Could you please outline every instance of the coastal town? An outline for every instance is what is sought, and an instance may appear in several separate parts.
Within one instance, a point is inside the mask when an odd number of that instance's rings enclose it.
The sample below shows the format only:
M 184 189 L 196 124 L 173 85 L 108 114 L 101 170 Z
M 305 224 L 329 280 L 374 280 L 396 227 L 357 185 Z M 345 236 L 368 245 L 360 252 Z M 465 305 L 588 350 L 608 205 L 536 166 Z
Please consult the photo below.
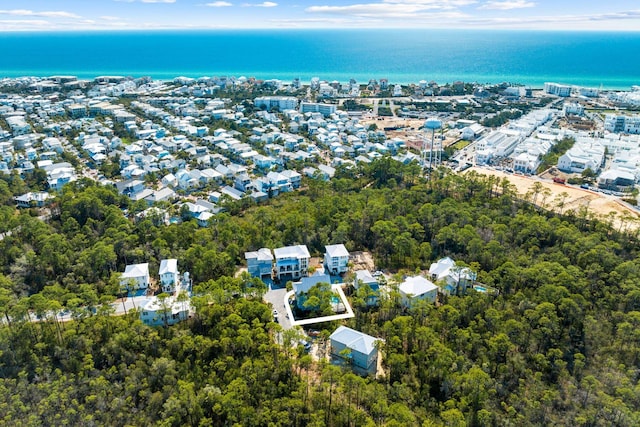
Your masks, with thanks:
M 0 80 L 0 173 L 18 175 L 34 184 L 29 192 L 15 198 L 18 207 L 41 207 L 67 183 L 86 178 L 111 186 L 138 203 L 135 215 L 169 223 L 193 216 L 202 227 L 225 208 L 225 202 L 258 203 L 301 188 L 302 177 L 330 181 L 337 168 L 347 168 L 385 156 L 404 163 L 416 162 L 426 170 L 443 165 L 459 172 L 474 166 L 487 173 L 519 174 L 561 184 L 571 184 L 606 195 L 621 197 L 635 205 L 640 168 L 640 117 L 634 112 L 640 105 L 640 88 L 634 87 L 627 91 L 610 91 L 548 83 L 540 90 L 506 84 L 484 85 L 456 82 L 442 86 L 424 80 L 412 85 L 390 84 L 385 78 L 364 83 L 312 80 L 308 82 L 225 77 L 176 78 L 172 81 L 106 76 L 84 81 L 72 76 L 54 76 L 46 78 L 26 77 Z M 559 152 L 557 142 L 571 140 Z
M 18 208 L 45 208 L 68 183 L 84 179 L 115 188 L 136 203 L 129 215 L 132 219 L 152 218 L 154 222 L 168 224 L 194 218 L 202 228 L 232 204 L 260 204 L 283 193 L 300 190 L 304 179 L 330 181 L 338 168 L 346 169 L 387 156 L 403 164 L 417 163 L 426 174 L 439 166 L 463 173 L 468 169 L 509 179 L 523 196 L 548 208 L 566 210 L 590 207 L 603 217 L 614 215 L 635 227 L 640 161 L 640 87 L 633 87 L 628 91 L 611 91 L 550 83 L 538 90 L 516 85 L 484 85 L 456 82 L 442 86 L 425 80 L 409 85 L 391 84 L 385 78 L 360 84 L 353 79 L 345 83 L 314 78 L 309 82 L 227 77 L 177 78 L 171 81 L 103 75 L 91 80 L 80 80 L 72 75 L 0 79 L 0 174 L 20 177 L 29 184 L 29 191 L 14 198 Z
M 469 169 L 510 179 L 524 196 L 549 208 L 576 209 L 591 204 L 603 215 L 619 214 L 619 220 L 635 227 L 640 165 L 640 116 L 633 112 L 640 106 L 640 88 L 634 87 L 629 91 L 610 91 L 549 83 L 537 90 L 515 85 L 482 85 L 457 82 L 443 86 L 424 80 L 412 85 L 391 84 L 385 79 L 359 84 L 353 79 L 346 83 L 313 79 L 309 82 L 217 77 L 193 79 L 181 76 L 170 81 L 102 75 L 89 82 L 69 75 L 44 78 L 30 77 L 0 80 L 0 173 L 22 177 L 31 190 L 15 198 L 17 208 L 45 208 L 68 183 L 84 179 L 115 188 L 133 202 L 134 210 L 125 213 L 135 221 L 150 217 L 158 226 L 193 219 L 202 227 L 208 226 L 217 214 L 228 211 L 230 204 L 260 204 L 281 194 L 299 190 L 307 180 L 331 181 L 338 168 L 348 168 L 386 156 L 405 164 L 416 162 L 426 174 L 441 166 L 463 174 Z M 249 274 L 267 282 L 269 290 L 283 287 L 282 275 L 297 281 L 289 294 L 277 294 L 286 309 L 286 320 L 274 309 L 274 317 L 290 327 L 296 322 L 288 299 L 295 294 L 293 307 L 302 310 L 300 292 L 320 282 L 336 283 L 336 274 L 345 275 L 350 256 L 343 244 L 326 246 L 343 254 L 340 270 L 331 270 L 327 261 L 317 275 L 307 275 L 310 255 L 305 245 L 274 249 L 275 258 L 267 247 L 245 254 Z M 150 325 L 168 325 L 187 318 L 192 284 L 188 273 L 179 276 L 176 259 L 164 259 L 159 267 L 160 287 L 151 289 L 148 263 L 129 265 L 119 280 L 131 298 L 140 297 L 141 320 Z M 375 278 L 368 269 L 350 271 L 352 284 L 369 283 L 375 292 L 368 297 L 375 302 L 382 271 Z M 435 303 L 437 286 L 418 275 L 419 287 L 428 286 L 429 299 Z M 354 317 L 344 293 L 333 305 L 340 304 Z M 475 273 L 468 271 L 468 286 L 473 286 Z M 145 298 L 155 293 L 167 296 Z
M 462 377 L 442 377 L 464 357 L 502 364 L 520 345 L 529 354 L 552 361 L 539 368 L 555 383 L 555 334 L 572 343 L 579 334 L 563 336 L 559 316 L 576 316 L 614 282 L 632 289 L 634 269 L 629 259 L 618 268 L 614 257 L 632 256 L 640 225 L 638 206 L 640 165 L 640 86 L 621 91 L 548 83 L 536 90 L 522 85 L 454 82 L 442 85 L 424 80 L 402 85 L 382 79 L 365 82 L 259 80 L 242 77 L 178 77 L 169 81 L 109 75 L 83 81 L 71 75 L 0 79 L 0 184 L 4 200 L 0 236 L 7 267 L 0 276 L 5 327 L 33 328 L 62 346 L 70 330 L 106 320 L 136 337 L 122 341 L 115 351 L 148 339 L 154 346 L 131 351 L 129 366 L 159 351 L 177 351 L 186 361 L 201 343 L 188 344 L 192 338 L 212 340 L 207 359 L 225 353 L 224 362 L 208 363 L 222 378 L 237 354 L 263 351 L 269 363 L 284 364 L 281 386 L 292 372 L 306 380 L 306 393 L 332 393 L 334 375 L 369 384 L 399 385 L 430 370 L 433 399 L 449 399 L 457 393 L 441 387 Z M 504 333 L 493 330 L 497 318 L 523 315 L 527 322 L 510 321 Z M 88 367 L 120 363 L 117 355 L 86 362 Z M 636 309 L 635 293 L 620 302 L 612 292 L 612 301 Z M 456 353 L 439 343 L 446 338 L 460 346 Z M 517 298 L 522 300 L 508 309 L 491 308 Z M 154 337 L 175 339 L 174 344 L 157 346 Z M 475 362 L 467 371 L 490 378 Z M 488 350 L 478 351 L 471 341 L 486 340 Z M 465 337 L 460 332 L 467 326 L 483 332 Z M 529 319 L 539 333 L 526 334 Z M 403 356 L 420 347 L 415 360 Z

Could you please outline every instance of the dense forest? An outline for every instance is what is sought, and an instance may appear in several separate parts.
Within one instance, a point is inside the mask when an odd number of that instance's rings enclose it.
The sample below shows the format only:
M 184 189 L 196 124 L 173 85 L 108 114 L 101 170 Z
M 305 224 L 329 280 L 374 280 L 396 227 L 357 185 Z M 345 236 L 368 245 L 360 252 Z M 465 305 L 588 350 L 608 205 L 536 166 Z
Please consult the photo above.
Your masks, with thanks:
M 498 426 L 525 425 L 640 426 L 640 262 L 638 258 L 638 235 L 594 218 L 586 211 L 544 210 L 527 201 L 518 199 L 508 181 L 474 174 L 459 176 L 440 169 L 427 181 L 415 164 L 404 165 L 385 157 L 361 168 L 341 169 L 330 183 L 309 179 L 301 191 L 282 195 L 259 207 L 246 202 L 232 202 L 203 229 L 194 220 L 166 226 L 151 218 L 134 221 L 132 204 L 113 189 L 82 181 L 64 187 L 44 222 L 35 211 L 16 212 L 11 197 L 25 189 L 17 175 L 0 177 L 0 309 L 4 318 L 0 333 L 0 425 L 333 426 Z M 344 324 L 384 340 L 381 349 L 386 375 L 378 379 L 358 377 L 345 368 L 312 361 L 301 346 L 294 348 L 295 332 L 282 332 L 259 293 L 253 291 L 245 276 L 233 277 L 245 250 L 306 243 L 313 255 L 322 254 L 325 244 L 344 243 L 348 249 L 372 251 L 378 266 L 400 275 L 426 269 L 437 258 L 448 255 L 477 270 L 479 281 L 500 291 L 498 296 L 476 293 L 449 297 L 438 306 L 420 305 L 405 311 L 394 288 L 376 307 L 368 307 L 356 292 L 351 299 L 357 316 Z M 196 316 L 170 328 L 145 327 L 134 313 L 112 317 L 109 303 L 119 291 L 115 274 L 128 263 L 149 261 L 152 272 L 163 257 L 177 257 L 182 271 L 190 271 L 194 280 Z M 65 309 L 73 313 L 75 321 L 62 323 L 49 313 Z M 339 325 L 335 322 L 322 324 L 321 341 Z M 41 322 L 26 322 L 27 312 L 40 314 Z

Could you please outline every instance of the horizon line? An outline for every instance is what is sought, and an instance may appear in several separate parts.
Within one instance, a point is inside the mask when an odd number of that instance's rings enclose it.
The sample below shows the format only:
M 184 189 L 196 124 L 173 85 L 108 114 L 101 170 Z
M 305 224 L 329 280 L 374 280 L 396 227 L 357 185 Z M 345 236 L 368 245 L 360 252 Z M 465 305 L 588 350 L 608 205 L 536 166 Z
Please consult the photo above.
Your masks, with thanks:
M 181 28 L 171 27 L 145 28 L 92 28 L 26 29 L 0 29 L 0 34 L 18 33 L 22 34 L 27 33 L 113 33 L 134 32 L 138 33 L 147 32 L 171 32 L 230 31 L 324 31 L 328 30 L 377 31 L 467 31 L 526 32 L 547 32 L 570 33 L 623 33 L 640 34 L 640 29 L 588 29 L 582 28 L 578 29 L 566 28 L 562 29 L 548 28 L 520 28 L 458 27 L 454 26 L 448 27 L 385 27 L 381 28 L 373 26 L 369 27 L 341 27 L 329 26 L 327 27 L 185 27 Z

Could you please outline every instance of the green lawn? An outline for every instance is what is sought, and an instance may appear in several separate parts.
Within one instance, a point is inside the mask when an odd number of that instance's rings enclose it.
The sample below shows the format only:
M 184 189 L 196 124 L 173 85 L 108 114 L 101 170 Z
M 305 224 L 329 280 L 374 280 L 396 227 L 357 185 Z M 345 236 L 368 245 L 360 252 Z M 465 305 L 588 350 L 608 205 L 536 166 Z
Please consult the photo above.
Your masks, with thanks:
M 459 150 L 463 149 L 468 146 L 471 142 L 472 141 L 466 140 L 459 140 L 459 141 L 452 145 L 451 144 L 451 148 L 455 150 Z

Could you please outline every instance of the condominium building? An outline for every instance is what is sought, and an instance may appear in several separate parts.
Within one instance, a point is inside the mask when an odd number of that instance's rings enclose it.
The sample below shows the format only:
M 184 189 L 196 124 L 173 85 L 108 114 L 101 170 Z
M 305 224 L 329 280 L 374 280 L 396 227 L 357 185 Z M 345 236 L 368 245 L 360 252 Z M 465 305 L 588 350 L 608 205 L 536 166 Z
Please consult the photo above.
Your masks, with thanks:
M 254 105 L 259 108 L 263 107 L 267 110 L 274 108 L 278 108 L 280 111 L 296 109 L 299 100 L 295 97 L 275 96 L 266 96 L 264 97 L 257 97 L 254 101 Z
M 640 134 L 640 116 L 629 116 L 623 115 L 607 114 L 605 117 L 604 126 L 605 130 L 612 132 L 622 132 L 630 134 Z
M 555 95 L 562 97 L 569 97 L 571 94 L 571 86 L 548 82 L 544 84 L 544 89 L 545 93 Z
M 337 111 L 337 105 L 333 104 L 319 103 L 301 102 L 300 107 L 300 112 L 304 114 L 309 112 L 316 113 L 321 113 L 324 117 L 329 116 Z

